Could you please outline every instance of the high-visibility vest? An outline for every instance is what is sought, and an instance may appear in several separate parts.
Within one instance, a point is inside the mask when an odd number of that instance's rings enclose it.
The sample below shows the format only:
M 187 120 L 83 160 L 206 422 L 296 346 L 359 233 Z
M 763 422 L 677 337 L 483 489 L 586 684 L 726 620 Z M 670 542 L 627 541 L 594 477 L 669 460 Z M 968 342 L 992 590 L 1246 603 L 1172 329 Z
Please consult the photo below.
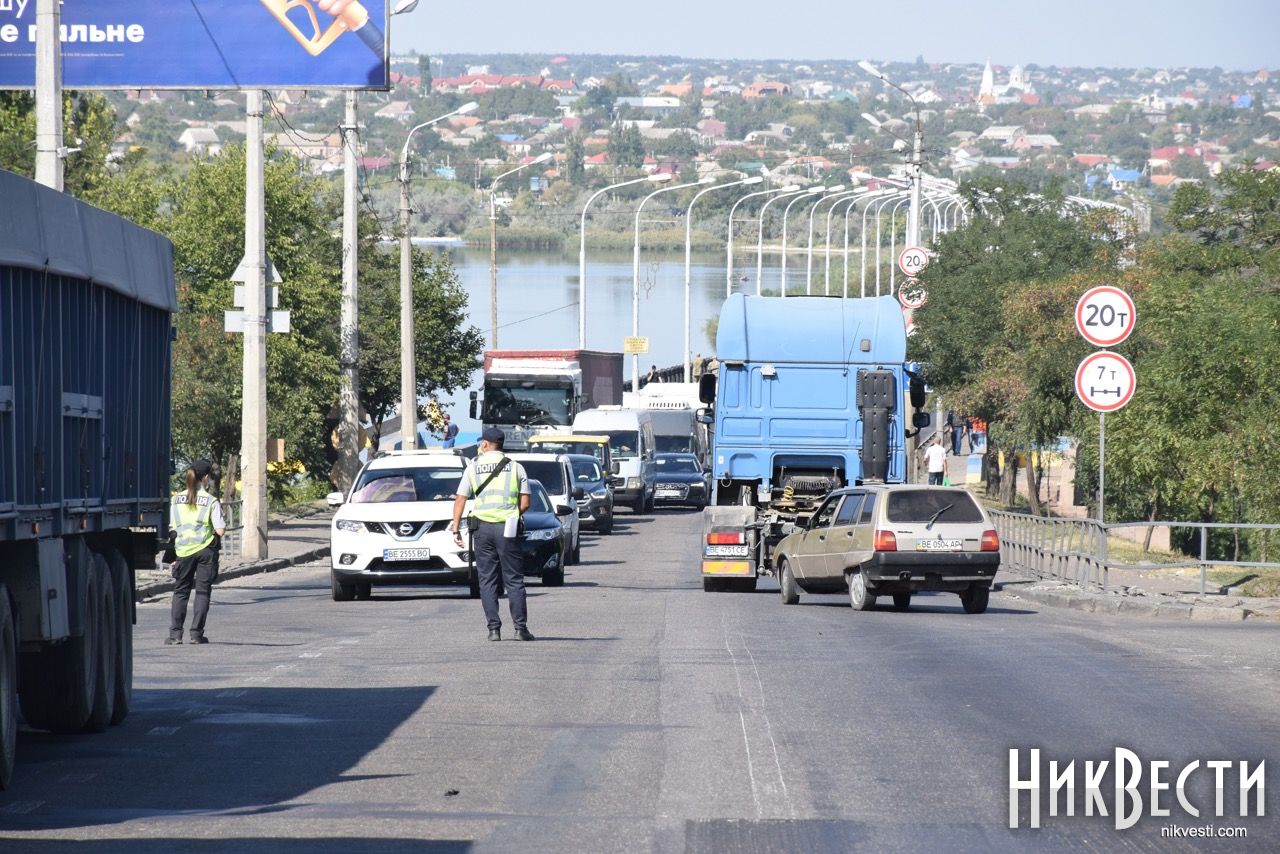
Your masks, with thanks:
M 505 458 L 502 453 L 492 452 L 478 457 L 469 469 L 470 484 L 474 500 L 472 515 L 483 522 L 503 522 L 519 514 L 519 485 L 515 469 L 518 464 L 513 461 L 508 462 L 506 469 L 486 485 L 482 493 L 476 494 L 481 482 L 488 477 Z
M 186 492 L 177 493 L 171 498 L 170 526 L 175 533 L 175 553 L 180 558 L 187 557 L 198 553 L 214 541 L 215 533 L 211 520 L 215 498 L 203 490 L 198 490 L 195 506 L 188 505 Z

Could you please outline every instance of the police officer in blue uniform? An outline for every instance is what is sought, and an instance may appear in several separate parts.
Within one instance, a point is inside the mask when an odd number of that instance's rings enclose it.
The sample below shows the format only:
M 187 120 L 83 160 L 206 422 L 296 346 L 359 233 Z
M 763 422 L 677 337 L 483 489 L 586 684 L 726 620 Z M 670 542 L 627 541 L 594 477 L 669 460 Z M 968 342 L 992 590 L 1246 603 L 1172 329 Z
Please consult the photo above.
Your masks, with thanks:
M 488 640 L 500 641 L 501 627 L 497 588 L 500 571 L 506 590 L 515 639 L 530 642 L 535 638 L 528 630 L 526 596 L 522 565 L 523 559 L 518 530 L 520 515 L 528 509 L 530 502 L 528 481 L 524 468 L 503 454 L 504 435 L 500 429 L 491 427 L 483 431 L 477 457 L 464 470 L 457 489 L 451 528 L 456 544 L 463 545 L 461 521 L 467 499 L 474 498 L 470 522 L 475 560 L 483 608 L 488 626 Z

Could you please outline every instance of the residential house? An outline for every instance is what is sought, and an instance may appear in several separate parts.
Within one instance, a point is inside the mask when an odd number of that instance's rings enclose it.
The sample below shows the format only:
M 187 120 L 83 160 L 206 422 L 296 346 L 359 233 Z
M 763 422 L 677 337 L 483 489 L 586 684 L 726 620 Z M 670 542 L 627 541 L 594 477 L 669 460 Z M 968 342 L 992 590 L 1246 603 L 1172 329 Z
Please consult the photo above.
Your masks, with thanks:
M 178 142 L 187 152 L 193 154 L 216 155 L 222 150 L 222 144 L 215 129 L 210 127 L 187 127 L 178 138 Z
M 742 97 L 748 99 L 756 99 L 774 96 L 787 96 L 791 94 L 792 88 L 789 84 L 776 81 L 756 81 L 742 88 L 741 93 Z
M 414 112 L 411 104 L 407 101 L 392 101 L 375 111 L 374 116 L 377 118 L 394 120 L 402 124 L 407 124 L 414 116 Z
M 1051 134 L 1021 134 L 1014 139 L 1009 147 L 1013 150 L 1021 153 L 1050 150 L 1060 147 L 1058 140 Z
M 1026 134 L 1024 127 L 1017 125 L 992 125 L 985 129 L 978 137 L 979 142 L 994 142 L 1010 148 L 1015 139 Z
M 667 96 L 623 96 L 615 99 L 614 109 L 616 113 L 628 109 L 637 111 L 650 118 L 659 119 L 665 118 L 679 111 L 682 106 L 679 98 Z

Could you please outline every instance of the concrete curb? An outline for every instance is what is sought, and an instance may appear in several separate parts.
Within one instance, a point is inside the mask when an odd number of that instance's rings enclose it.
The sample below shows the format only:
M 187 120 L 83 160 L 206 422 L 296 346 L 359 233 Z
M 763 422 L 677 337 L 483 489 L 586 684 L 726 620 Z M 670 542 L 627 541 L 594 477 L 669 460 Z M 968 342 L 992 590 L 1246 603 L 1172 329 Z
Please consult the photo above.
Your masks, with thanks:
M 1167 619 L 1182 619 L 1200 622 L 1241 622 L 1246 620 L 1274 622 L 1280 620 L 1280 614 L 1260 610 L 1237 604 L 1223 606 L 1154 600 L 1150 597 L 1135 597 L 1092 593 L 1087 591 L 1062 588 L 1046 589 L 1020 585 L 1004 588 L 1010 595 L 1045 605 L 1092 613 Z
M 218 583 L 247 576 L 273 572 L 328 557 L 331 548 L 327 545 L 303 551 L 288 557 L 271 559 L 245 564 L 239 564 L 218 572 Z M 171 578 L 139 585 L 136 590 L 135 600 L 140 601 L 172 591 L 175 585 Z

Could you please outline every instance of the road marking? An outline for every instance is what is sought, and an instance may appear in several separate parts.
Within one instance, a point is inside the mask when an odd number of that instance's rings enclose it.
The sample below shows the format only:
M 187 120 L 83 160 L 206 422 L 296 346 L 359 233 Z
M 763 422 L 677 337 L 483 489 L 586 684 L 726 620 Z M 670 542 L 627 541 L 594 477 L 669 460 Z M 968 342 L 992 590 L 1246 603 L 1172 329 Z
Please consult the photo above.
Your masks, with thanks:
M 16 814 L 18 815 L 27 814 L 41 807 L 46 802 L 41 800 L 35 800 L 31 801 L 16 801 L 7 805 L 0 809 L 0 813 L 7 814 Z
M 305 652 L 300 654 L 297 658 L 304 659 L 312 659 L 322 657 L 324 651 L 313 651 L 309 652 Z
M 169 736 L 173 735 L 178 731 L 179 727 L 173 726 L 157 726 L 148 731 L 147 735 L 152 735 Z
M 98 775 L 94 773 L 77 772 L 64 775 L 59 781 L 59 783 L 74 784 L 82 784 L 90 781 Z
M 245 696 L 248 692 L 244 689 L 228 689 L 215 694 L 216 698 L 225 699 L 233 699 Z
M 795 809 L 790 797 L 781 766 L 776 742 L 773 736 L 771 723 L 765 708 L 763 687 L 755 661 L 740 632 L 737 637 L 737 642 L 750 660 L 754 675 L 755 688 L 744 684 L 739 654 L 735 653 L 733 640 L 727 622 L 727 612 L 722 615 L 722 628 L 726 649 L 732 662 L 739 698 L 739 714 L 743 735 L 748 771 L 757 818 L 765 818 L 765 804 L 775 805 L 781 802 L 783 818 L 795 818 Z M 772 763 L 756 758 L 765 755 L 772 756 Z M 757 743 L 757 748 L 753 753 L 752 740 Z

